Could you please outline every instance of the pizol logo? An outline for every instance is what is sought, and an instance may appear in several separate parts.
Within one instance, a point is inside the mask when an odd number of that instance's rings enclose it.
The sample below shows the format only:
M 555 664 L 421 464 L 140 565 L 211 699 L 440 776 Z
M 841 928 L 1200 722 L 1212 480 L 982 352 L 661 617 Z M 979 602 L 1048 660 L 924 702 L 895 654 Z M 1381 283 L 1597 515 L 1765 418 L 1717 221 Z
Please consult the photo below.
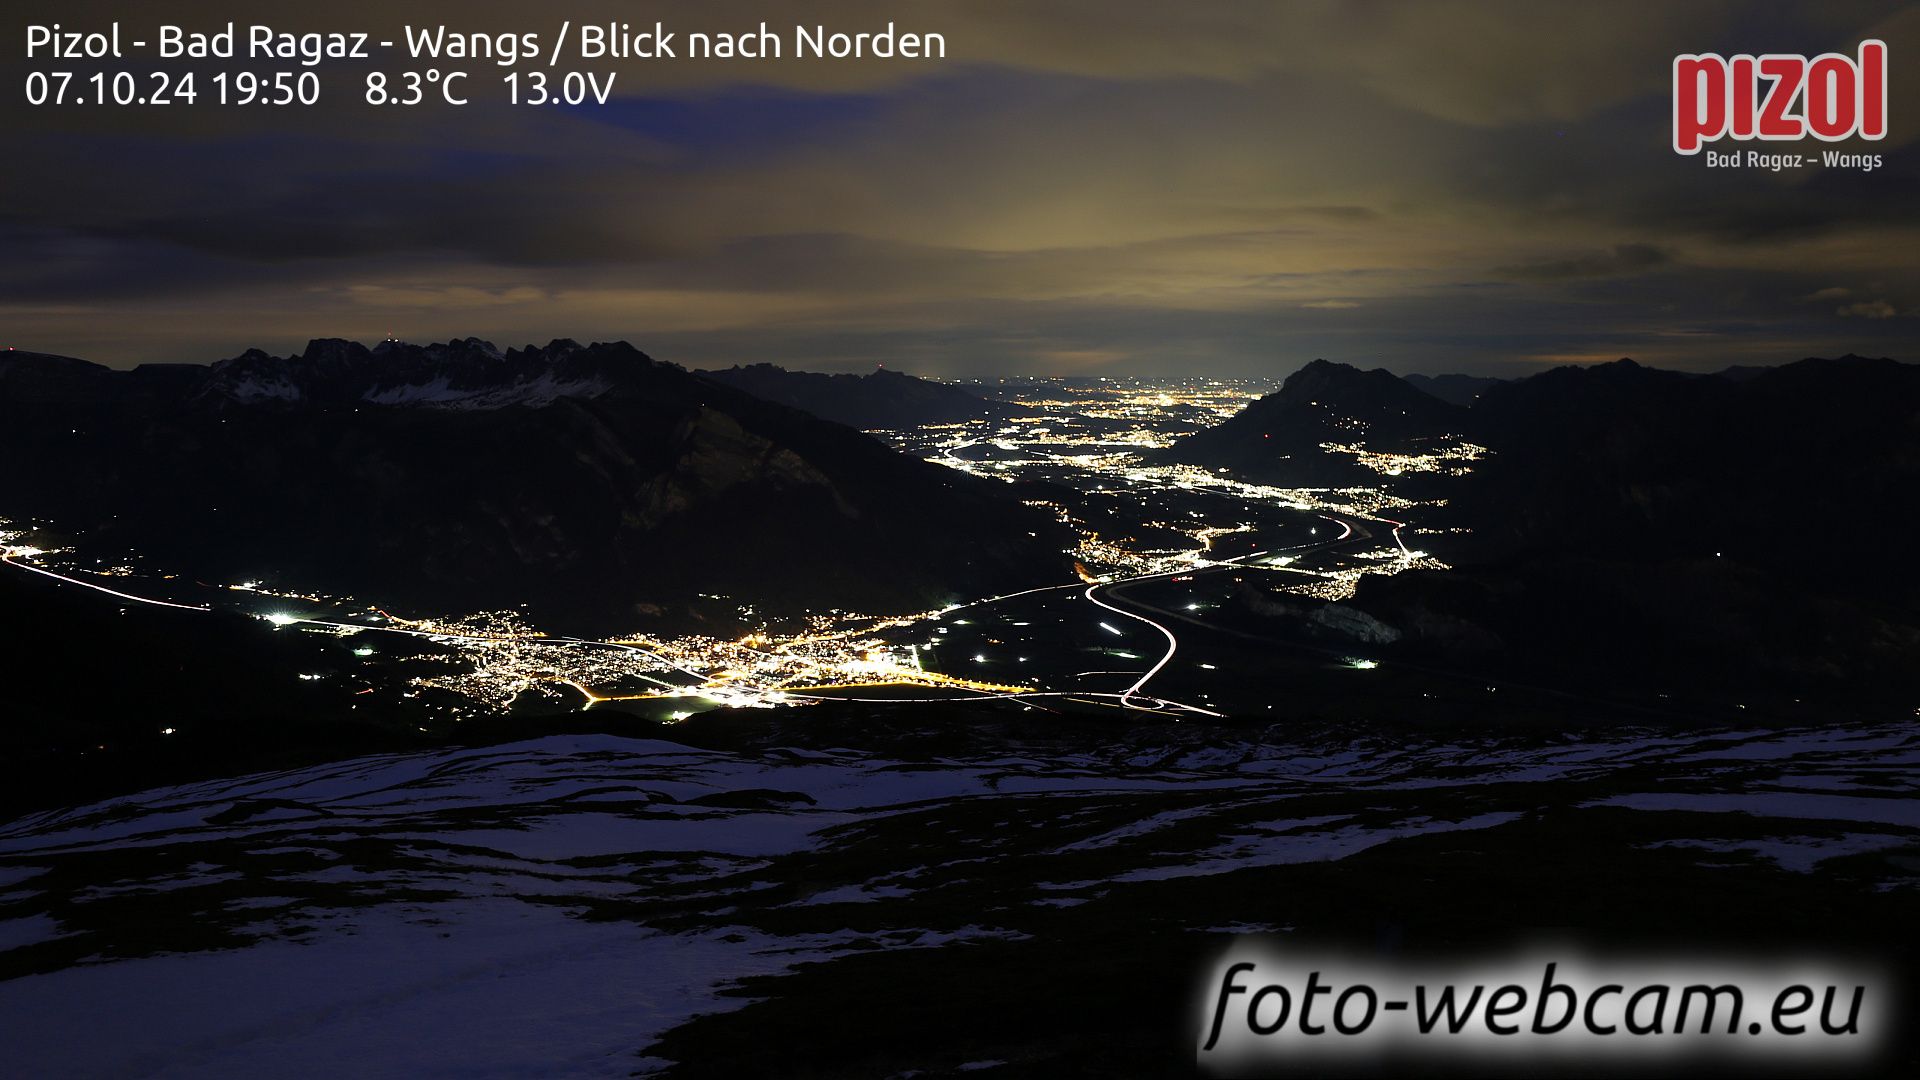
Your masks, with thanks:
M 1673 62 L 1673 150 L 1682 155 L 1696 155 L 1705 143 L 1722 139 L 1784 141 L 1811 137 L 1830 142 L 1856 137 L 1867 140 L 1884 139 L 1887 128 L 1887 46 L 1882 40 L 1863 40 L 1856 58 L 1829 52 L 1811 58 L 1796 54 L 1736 55 L 1729 59 L 1713 53 L 1679 55 Z

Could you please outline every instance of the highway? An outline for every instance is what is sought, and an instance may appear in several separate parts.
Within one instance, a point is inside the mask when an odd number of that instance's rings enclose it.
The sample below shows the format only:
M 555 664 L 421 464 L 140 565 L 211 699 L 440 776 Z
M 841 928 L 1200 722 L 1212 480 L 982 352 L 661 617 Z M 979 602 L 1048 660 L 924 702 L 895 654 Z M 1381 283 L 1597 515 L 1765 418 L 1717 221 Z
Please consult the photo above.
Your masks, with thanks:
M 1172 660 L 1178 649 L 1178 638 L 1166 626 L 1143 615 L 1119 607 L 1100 598 L 1098 594 L 1103 589 L 1111 590 L 1118 584 L 1129 584 L 1159 578 L 1178 576 L 1189 571 L 1181 570 L 1129 579 L 1121 583 L 1088 585 L 1084 593 L 1086 599 L 1104 609 L 1148 625 L 1165 637 L 1167 644 L 1166 650 L 1159 660 L 1118 697 L 1122 705 L 1132 707 L 1133 698 Z
M 1166 650 L 1159 660 L 1118 697 L 1122 705 L 1134 708 L 1133 700 L 1153 678 L 1166 668 L 1178 651 L 1178 638 L 1170 628 L 1140 612 L 1171 615 L 1149 605 L 1135 604 L 1136 610 L 1129 610 L 1109 601 L 1120 601 L 1122 590 L 1148 581 L 1184 576 L 1195 577 L 1248 566 L 1250 560 L 1274 555 L 1275 551 L 1267 550 L 1198 568 L 1173 570 L 1087 586 L 1084 597 L 1104 609 L 1145 624 L 1160 633 L 1166 640 Z M 1342 534 L 1329 540 L 1279 549 L 1283 552 L 1301 554 L 1328 549 L 1371 538 L 1371 532 L 1345 519 L 1322 515 L 1326 519 L 1342 526 Z M 1394 525 L 1393 536 L 1403 554 L 1408 551 L 1399 541 L 1401 523 L 1387 522 Z M 1156 698 L 1147 698 L 1161 708 L 1172 703 Z M 1204 626 L 1200 621 L 1175 615 L 1182 620 Z M 1108 599 L 1102 599 L 1098 594 L 1104 591 Z
M 354 633 L 387 633 L 431 640 L 488 643 L 510 640 L 531 644 L 615 649 L 639 655 L 697 682 L 693 687 L 666 687 L 656 697 L 697 694 L 704 688 L 723 690 L 729 698 L 742 693 L 768 700 L 934 703 L 991 700 L 1034 701 L 1064 699 L 1137 711 L 1221 716 L 1214 710 L 1149 694 L 1146 687 L 1165 670 L 1180 650 L 1179 638 L 1171 627 L 1151 616 L 1160 615 L 1202 626 L 1200 621 L 1125 599 L 1125 589 L 1147 582 L 1185 576 L 1193 577 L 1235 569 L 1275 569 L 1251 561 L 1283 553 L 1298 556 L 1372 538 L 1364 519 L 1322 515 L 1342 528 L 1340 535 L 1327 540 L 1085 586 L 1075 583 L 1039 587 L 955 605 L 941 611 L 942 615 L 1030 595 L 1074 589 L 1100 609 L 1152 629 L 1165 641 L 1165 649 L 1155 662 L 1122 691 L 1012 690 L 965 689 L 964 693 L 915 697 L 866 697 L 755 685 L 735 678 L 718 686 L 714 672 L 705 672 L 629 642 L 547 635 L 516 638 L 356 623 L 288 615 L 248 613 L 278 626 L 303 625 Z M 139 596 L 34 565 L 29 559 L 42 553 L 29 547 L 0 550 L 0 562 L 61 583 L 74 585 L 129 602 L 169 609 L 205 613 L 214 608 Z M 1407 551 L 1398 534 L 1403 523 L 1387 521 L 1403 554 Z M 572 683 L 591 703 L 603 699 Z M 777 655 L 743 646 L 748 651 L 778 659 Z
M 30 549 L 8 549 L 0 554 L 0 562 L 65 583 L 75 585 L 120 599 L 147 605 L 188 611 L 205 612 L 211 611 L 211 607 L 181 604 L 137 596 L 78 579 L 58 574 L 22 560 L 36 553 Z

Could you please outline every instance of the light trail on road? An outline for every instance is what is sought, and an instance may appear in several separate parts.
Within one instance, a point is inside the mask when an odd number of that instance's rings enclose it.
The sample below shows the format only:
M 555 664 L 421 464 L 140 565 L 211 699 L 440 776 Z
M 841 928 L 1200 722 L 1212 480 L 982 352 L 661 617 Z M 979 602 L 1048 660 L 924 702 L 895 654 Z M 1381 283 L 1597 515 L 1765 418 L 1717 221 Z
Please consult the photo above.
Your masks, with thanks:
M 1113 586 L 1097 584 L 1088 586 L 1083 594 L 1086 599 L 1103 608 L 1127 618 L 1142 622 L 1159 631 L 1167 640 L 1166 653 L 1119 697 L 1123 705 L 1131 705 L 1132 698 L 1170 662 L 1178 650 L 1178 640 L 1167 627 L 1144 616 L 1123 609 L 1100 599 L 1096 594 L 1101 589 Z M 1128 584 L 1149 580 L 1153 577 L 1165 577 L 1188 572 L 1183 570 L 1131 579 L 1113 585 Z
M 1149 706 L 1132 704 L 1127 700 L 1129 695 L 1111 692 L 1061 691 L 1028 691 L 1016 693 L 984 693 L 969 697 L 940 697 L 918 698 L 884 697 L 859 697 L 799 694 L 789 695 L 804 700 L 829 701 L 849 701 L 865 703 L 946 703 L 963 701 L 1018 700 L 1045 698 L 1060 698 L 1072 700 L 1082 700 L 1100 698 L 1118 700 L 1122 707 L 1138 711 L 1151 712 L 1182 711 L 1218 718 L 1225 714 L 1197 706 L 1149 696 L 1141 696 L 1141 700 L 1153 703 Z M 1106 702 L 1088 702 L 1097 704 Z
M 519 638 L 364 624 L 287 615 L 253 616 L 276 626 L 305 625 L 356 633 L 387 633 L 428 640 L 497 644 L 511 641 L 524 644 L 567 645 L 608 648 L 643 656 L 666 668 L 699 680 L 699 684 L 683 688 L 687 695 L 699 695 L 713 679 L 711 674 L 686 667 L 654 651 L 622 642 L 559 636 L 533 636 Z M 727 688 L 765 697 L 784 697 L 798 700 L 925 703 L 1056 697 L 1119 698 L 1124 707 L 1145 711 L 1179 710 L 1214 716 L 1222 714 L 1182 703 L 1146 697 L 1150 705 L 1134 705 L 1132 700 L 1138 687 L 1124 695 L 1057 691 L 990 692 L 975 691 L 965 695 L 918 698 L 863 698 L 790 692 L 779 688 L 736 683 Z M 76 585 L 120 599 L 156 607 L 205 613 L 215 610 L 209 606 L 187 605 L 125 593 L 26 563 L 14 551 L 0 555 L 0 562 L 64 583 Z M 1012 594 L 1008 597 L 1075 587 L 1071 584 L 1043 587 Z M 952 610 L 1007 597 L 998 597 L 955 606 Z M 576 686 L 591 703 L 596 696 Z
M 137 596 L 53 572 L 24 561 L 16 552 L 0 553 L 0 561 L 24 570 L 50 578 L 60 582 L 76 585 L 124 600 L 160 607 L 205 613 L 214 610 L 209 606 L 199 606 L 182 604 Z
M 1119 589 L 1153 580 L 1205 574 L 1238 567 L 1273 569 L 1249 563 L 1273 552 L 1266 550 L 1216 562 L 1200 562 L 1139 576 L 1085 585 L 1081 595 L 1101 608 L 1153 628 L 1166 639 L 1166 651 L 1147 671 L 1105 672 L 1140 676 L 1121 692 L 990 689 L 966 689 L 961 695 L 917 697 L 859 697 L 806 693 L 804 687 L 763 686 L 692 668 L 656 651 L 623 641 L 536 634 L 519 635 L 473 634 L 450 630 L 376 625 L 283 614 L 246 613 L 278 626 L 301 625 L 325 628 L 349 634 L 384 633 L 450 643 L 570 646 L 613 649 L 635 655 L 696 681 L 680 688 L 649 676 L 640 676 L 663 687 L 658 697 L 714 695 L 721 702 L 757 699 L 771 705 L 784 701 L 852 701 L 878 703 L 946 703 L 970 701 L 1060 698 L 1145 712 L 1182 712 L 1217 717 L 1224 715 L 1206 708 L 1143 693 L 1148 684 L 1166 669 L 1179 650 L 1179 639 L 1167 625 L 1101 598 L 1101 592 L 1117 600 Z M 10 549 L 0 553 L 0 562 L 64 583 L 76 585 L 123 600 L 168 609 L 207 613 L 217 609 L 207 605 L 192 605 L 134 595 L 33 565 L 25 558 L 41 552 Z M 963 610 L 1030 595 L 1081 588 L 1080 582 L 1037 587 L 951 605 L 931 615 L 936 618 Z M 1321 516 L 1342 526 L 1341 536 L 1277 550 L 1295 552 L 1327 548 L 1373 535 L 1363 527 L 1341 517 Z M 603 699 L 572 679 L 553 680 L 574 687 L 592 704 Z M 1404 553 L 1407 549 L 1398 534 L 1404 523 L 1380 519 L 1394 528 L 1394 539 Z M 743 650 L 778 660 L 779 655 L 741 644 Z M 408 622 L 382 612 L 378 614 L 396 623 Z M 890 685 L 879 681 L 847 685 Z M 1203 627 L 1197 620 L 1175 616 Z
M 1243 564 L 1243 562 L 1270 553 L 1264 551 L 1196 568 L 1185 568 L 1111 582 L 1090 585 L 1083 594 L 1086 599 L 1109 611 L 1146 624 L 1160 632 L 1167 639 L 1167 649 L 1161 658 L 1118 697 L 1123 705 L 1131 706 L 1132 699 L 1169 664 L 1178 651 L 1178 638 L 1168 627 L 1150 618 L 1103 601 L 1095 594 L 1102 589 L 1108 590 L 1110 595 L 1116 594 L 1120 587 L 1134 585 L 1155 579 L 1215 572 Z M 1331 540 L 1301 545 L 1282 550 L 1298 551 L 1333 546 L 1345 541 L 1355 533 L 1354 525 L 1344 519 L 1323 515 L 1324 519 L 1340 524 L 1343 530 L 1340 536 Z M 1398 542 L 1398 527 L 1397 523 L 1394 537 Z M 1112 630 L 1102 622 L 1101 627 Z

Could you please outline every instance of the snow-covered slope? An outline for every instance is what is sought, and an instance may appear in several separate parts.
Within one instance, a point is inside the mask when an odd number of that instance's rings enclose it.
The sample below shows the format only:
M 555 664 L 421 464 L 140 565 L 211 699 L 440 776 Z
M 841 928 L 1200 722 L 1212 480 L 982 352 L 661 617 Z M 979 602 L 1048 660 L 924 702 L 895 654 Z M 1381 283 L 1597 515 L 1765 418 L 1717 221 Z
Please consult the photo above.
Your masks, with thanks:
M 1606 739 L 1242 740 L 1216 734 L 1073 753 L 1035 750 L 905 761 L 845 749 L 792 749 L 731 753 L 615 736 L 558 736 L 502 746 L 382 757 L 166 789 L 0 825 L 0 1020 L 12 1076 L 411 1077 L 623 1076 L 657 1065 L 647 1047 L 690 1017 L 743 1004 L 721 993 L 737 980 L 878 951 L 1016 945 L 1150 894 L 1153 918 L 1194 932 L 1284 929 L 1289 911 L 1284 892 L 1246 890 L 1258 919 L 1222 924 L 1215 903 L 1181 911 L 1177 889 L 1389 850 L 1388 845 L 1481 836 L 1486 844 L 1545 815 L 1600 815 L 1650 823 L 1630 844 L 1803 875 L 1828 857 L 1912 846 L 1920 836 L 1920 743 L 1911 727 L 1849 731 L 1634 733 Z
M 621 363 L 638 370 L 655 366 L 651 358 L 629 349 L 610 367 L 603 348 L 587 349 L 569 339 L 502 352 L 493 343 L 470 337 L 422 346 L 387 341 L 370 350 L 356 343 L 335 339 L 315 339 L 301 354 L 280 358 L 255 349 L 209 366 L 191 398 L 197 403 L 367 405 L 494 410 L 514 405 L 539 407 L 564 397 L 591 399 L 611 391 L 622 373 Z

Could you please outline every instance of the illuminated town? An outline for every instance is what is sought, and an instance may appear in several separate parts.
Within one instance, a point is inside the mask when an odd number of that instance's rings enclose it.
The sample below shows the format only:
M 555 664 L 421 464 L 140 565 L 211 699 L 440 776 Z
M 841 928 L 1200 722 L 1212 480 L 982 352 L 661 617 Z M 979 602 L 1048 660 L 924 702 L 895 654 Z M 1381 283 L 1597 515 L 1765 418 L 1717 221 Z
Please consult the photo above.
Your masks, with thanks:
M 1066 702 L 1109 708 L 1213 712 L 1208 703 L 1157 697 L 1148 685 L 1169 672 L 1180 641 L 1161 608 L 1114 595 L 1135 586 L 1182 590 L 1174 622 L 1234 602 L 1216 583 L 1257 579 L 1262 590 L 1331 603 L 1351 596 L 1361 576 L 1443 566 L 1408 540 L 1426 503 L 1395 493 L 1395 478 L 1417 474 L 1459 475 L 1486 451 L 1465 441 L 1441 442 L 1425 454 L 1374 452 L 1361 441 L 1323 445 L 1324 453 L 1349 456 L 1381 476 L 1375 487 L 1279 488 L 1149 458 L 1153 451 L 1241 409 L 1266 387 L 1238 380 L 1036 380 L 974 387 L 1020 409 L 1016 416 L 873 433 L 907 451 L 984 478 L 1057 484 L 1081 494 L 1079 507 L 1033 498 L 1074 530 L 1077 580 L 913 613 L 800 612 L 777 618 L 740 604 L 744 633 L 737 637 L 636 633 L 602 640 L 559 636 L 513 612 L 411 617 L 348 598 L 302 592 L 288 583 L 236 582 L 211 596 L 135 558 L 98 555 L 45 539 L 46 529 L 0 522 L 7 564 L 87 586 L 121 599 L 191 610 L 239 607 L 280 631 L 352 637 L 356 660 L 423 669 L 406 677 L 407 695 L 440 720 L 524 708 L 552 711 L 613 707 L 673 720 L 711 708 L 801 705 L 827 699 L 959 700 L 994 696 L 1041 706 Z M 382 642 L 397 635 L 408 642 L 400 657 Z M 356 678 L 350 671 L 309 677 Z

